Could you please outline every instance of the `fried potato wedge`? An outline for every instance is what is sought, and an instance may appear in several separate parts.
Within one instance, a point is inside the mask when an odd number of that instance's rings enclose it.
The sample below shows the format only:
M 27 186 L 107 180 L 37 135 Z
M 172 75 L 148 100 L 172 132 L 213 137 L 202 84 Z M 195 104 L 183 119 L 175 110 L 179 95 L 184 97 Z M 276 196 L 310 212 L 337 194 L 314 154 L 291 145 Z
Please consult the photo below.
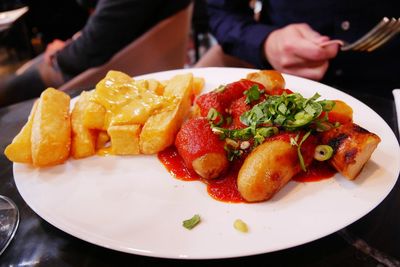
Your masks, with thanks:
M 96 150 L 104 148 L 109 141 L 110 141 L 110 137 L 106 131 L 100 131 L 98 134 L 96 142 Z
M 70 97 L 66 94 L 53 88 L 49 88 L 43 91 L 38 102 L 37 108 L 33 118 L 31 138 L 32 160 L 33 165 L 38 167 L 49 166 L 63 163 L 69 156 L 71 140 L 71 125 L 69 111 L 70 101 Z
M 139 139 L 141 127 L 138 123 L 134 125 L 114 125 L 109 127 L 108 132 L 111 139 L 111 153 L 115 155 L 131 155 L 140 154 L 139 143 Z
M 90 101 L 91 93 L 89 92 L 83 91 L 80 95 L 78 100 L 75 104 L 73 109 L 71 113 L 72 138 L 71 143 L 71 156 L 76 159 L 83 158 L 94 155 L 96 152 L 96 147 L 97 131 L 87 128 L 84 124 L 84 116 L 86 108 L 90 105 Z
M 301 170 L 300 167 L 298 158 L 296 148 L 289 143 L 278 139 L 278 140 L 269 141 L 264 143 L 251 152 L 249 156 L 245 160 L 239 172 L 237 180 L 238 189 L 242 197 L 249 202 L 255 202 L 267 200 L 269 199 L 287 183 L 288 183 L 293 176 Z
M 101 105 L 95 102 L 91 101 L 88 102 L 90 103 L 88 103 L 83 111 L 83 124 L 86 128 L 91 129 L 105 130 L 104 128 L 106 113 L 106 109 Z
M 137 80 L 136 83 L 140 86 L 142 86 L 148 90 L 153 92 L 159 95 L 163 95 L 165 85 L 154 79 L 147 79 L 145 80 Z
M 195 95 L 199 95 L 203 88 L 204 88 L 205 82 L 204 78 L 200 77 L 194 77 L 193 80 L 193 92 Z
M 175 136 L 187 114 L 188 114 L 191 106 L 191 99 L 193 92 L 193 75 L 189 73 L 190 74 L 175 75 L 166 85 L 164 92 L 164 96 L 169 97 L 176 100 L 176 101 L 160 112 L 150 117 L 144 125 L 140 137 L 140 151 L 144 154 L 153 154 L 158 152 L 173 144 Z
M 353 111 L 351 107 L 344 102 L 340 100 L 334 100 L 335 104 L 333 108 L 328 114 L 328 120 L 331 122 L 338 122 L 342 124 L 345 124 L 353 121 Z
M 273 70 L 261 70 L 261 71 L 250 73 L 247 75 L 247 79 L 260 83 L 265 87 L 267 93 L 277 89 L 285 89 L 285 81 L 281 73 L 277 71 Z
M 32 164 L 31 141 L 32 124 L 34 115 L 37 107 L 38 101 L 35 102 L 32 108 L 27 122 L 23 127 L 19 133 L 14 138 L 11 144 L 8 145 L 5 150 L 4 153 L 9 160 L 15 162 L 23 163 L 27 163 Z

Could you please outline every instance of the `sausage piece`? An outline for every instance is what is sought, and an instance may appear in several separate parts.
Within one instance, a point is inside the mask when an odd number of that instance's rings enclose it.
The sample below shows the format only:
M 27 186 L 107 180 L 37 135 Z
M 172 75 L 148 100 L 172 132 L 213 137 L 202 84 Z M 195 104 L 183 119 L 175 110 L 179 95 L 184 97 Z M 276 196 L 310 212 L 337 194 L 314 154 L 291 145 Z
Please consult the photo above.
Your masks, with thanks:
M 323 143 L 331 146 L 334 150 L 333 155 L 329 161 L 331 165 L 345 177 L 350 180 L 355 179 L 361 171 L 366 162 L 367 162 L 381 140 L 377 135 L 368 131 L 354 123 L 347 123 L 322 134 L 322 141 Z
M 212 179 L 217 177 L 228 168 L 228 162 L 224 147 L 224 142 L 219 139 L 219 137 L 212 132 L 208 120 L 200 117 L 201 118 L 193 118 L 184 123 L 178 133 L 175 141 L 175 145 L 178 151 L 185 163 L 186 167 L 193 170 L 202 177 L 206 179 Z
M 206 94 L 199 96 L 196 100 L 196 104 L 195 108 L 201 116 L 206 117 L 210 109 L 213 108 L 223 115 L 227 115 L 227 110 L 232 103 L 234 101 L 242 97 L 243 97 L 245 91 L 251 88 L 252 86 L 257 85 L 260 90 L 264 90 L 264 86 L 261 84 L 251 80 L 243 79 L 236 82 L 231 83 L 226 85 Z

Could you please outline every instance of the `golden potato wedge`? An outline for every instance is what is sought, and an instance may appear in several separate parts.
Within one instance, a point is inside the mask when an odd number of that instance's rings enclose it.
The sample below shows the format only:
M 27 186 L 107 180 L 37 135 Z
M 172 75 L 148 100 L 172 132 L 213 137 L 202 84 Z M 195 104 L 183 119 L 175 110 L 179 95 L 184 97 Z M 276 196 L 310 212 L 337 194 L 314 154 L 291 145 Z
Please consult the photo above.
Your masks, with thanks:
M 95 102 L 91 101 L 89 101 L 89 102 L 86 106 L 83 116 L 83 124 L 86 128 L 90 129 L 105 130 L 104 127 L 105 124 L 106 110 L 103 106 Z
M 351 107 L 344 102 L 340 100 L 334 100 L 335 104 L 332 110 L 328 113 L 328 117 L 329 121 L 334 122 L 338 122 L 342 124 L 345 124 L 353 121 L 353 111 Z
M 265 87 L 267 93 L 268 93 L 276 89 L 285 89 L 285 81 L 281 73 L 277 71 L 273 70 L 263 70 L 254 73 L 250 73 L 247 75 L 247 79 L 260 83 Z
M 78 100 L 75 104 L 71 114 L 71 124 L 72 128 L 71 143 L 71 156 L 76 159 L 82 158 L 94 155 L 96 152 L 96 143 L 97 131 L 89 129 L 84 125 L 84 117 L 85 111 L 87 107 L 90 103 L 90 93 L 83 91 L 80 95 Z
M 202 90 L 204 87 L 205 82 L 204 78 L 200 77 L 194 77 L 193 80 L 193 92 L 195 95 L 199 95 Z
M 98 134 L 97 138 L 96 147 L 97 150 L 105 147 L 108 141 L 109 143 L 110 139 L 110 138 L 107 132 L 105 131 L 100 131 Z
M 71 140 L 71 125 L 69 111 L 70 101 L 70 97 L 66 94 L 53 88 L 48 88 L 41 94 L 36 111 L 33 118 L 31 139 L 32 159 L 33 165 L 38 167 L 56 165 L 64 162 L 69 156 Z
M 11 144 L 8 145 L 5 150 L 4 153 L 9 160 L 15 162 L 23 163 L 27 163 L 32 164 L 31 141 L 31 135 L 33 118 L 37 107 L 38 101 L 35 101 L 32 108 L 27 122 L 23 127 L 19 133 L 14 138 Z
M 111 139 L 111 153 L 115 155 L 134 155 L 140 153 L 139 144 L 139 138 L 141 126 L 137 124 L 135 125 L 119 125 L 109 126 L 108 133 Z
M 252 151 L 245 160 L 238 174 L 237 183 L 239 192 L 244 199 L 249 202 L 255 202 L 267 200 L 269 199 L 286 184 L 288 183 L 293 176 L 301 170 L 297 154 L 296 148 L 288 142 L 277 139 L 278 140 L 268 141 L 262 144 Z
M 165 86 L 158 81 L 154 79 L 148 79 L 146 80 L 137 80 L 136 82 L 138 85 L 143 87 L 159 95 L 163 95 L 164 90 Z
M 170 104 L 167 108 L 156 114 L 151 116 L 144 125 L 140 137 L 140 151 L 145 154 L 153 154 L 158 152 L 173 144 L 175 136 L 189 111 L 191 106 L 191 98 L 193 91 L 193 75 L 189 73 L 189 74 L 176 75 L 168 82 L 165 88 L 164 95 L 165 96 L 176 100 L 176 102 Z

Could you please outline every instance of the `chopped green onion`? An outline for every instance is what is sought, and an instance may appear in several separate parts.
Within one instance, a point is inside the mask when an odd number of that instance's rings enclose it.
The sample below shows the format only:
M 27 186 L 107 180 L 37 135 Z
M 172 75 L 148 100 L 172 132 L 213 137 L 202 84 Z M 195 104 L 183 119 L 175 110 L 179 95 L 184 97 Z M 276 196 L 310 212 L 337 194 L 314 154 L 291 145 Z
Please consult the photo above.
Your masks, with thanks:
M 201 220 L 199 215 L 195 214 L 197 215 L 195 215 L 191 218 L 187 220 L 184 220 L 183 222 L 183 226 L 187 229 L 191 230 L 192 229 L 197 225 L 199 224 Z
M 246 233 L 248 232 L 248 227 L 246 223 L 240 219 L 237 219 L 235 220 L 233 225 L 235 229 L 241 232 Z
M 214 88 L 214 92 L 219 93 L 223 92 L 225 90 L 226 86 L 225 85 L 222 85 L 218 86 L 215 90 Z
M 211 121 L 216 125 L 218 126 L 222 124 L 223 124 L 223 116 L 214 108 L 210 108 L 207 115 L 207 119 Z
M 336 102 L 331 100 L 322 100 L 324 101 L 320 101 L 320 103 L 324 111 L 331 111 L 334 107 L 336 104 Z
M 225 144 L 224 149 L 227 153 L 227 155 L 228 161 L 232 161 L 236 158 L 239 158 L 243 153 L 243 151 L 239 149 L 233 149 L 227 145 L 226 146 Z
M 262 144 L 264 142 L 265 138 L 267 138 L 276 134 L 280 131 L 279 130 L 277 127 L 262 127 L 260 128 L 256 128 L 254 137 L 255 141 L 255 146 Z
M 309 136 L 311 133 L 311 131 L 310 131 L 306 133 L 301 140 L 298 146 L 297 147 L 297 152 L 300 164 L 301 167 L 304 172 L 308 171 L 307 170 L 304 162 L 304 159 L 301 153 L 301 147 L 304 142 Z
M 298 133 L 295 138 L 291 137 L 290 138 L 290 144 L 293 146 L 298 146 L 298 142 L 297 144 L 299 136 L 299 135 Z
M 333 154 L 333 149 L 331 146 L 327 145 L 318 145 L 315 149 L 314 158 L 319 161 L 325 161 L 331 158 Z

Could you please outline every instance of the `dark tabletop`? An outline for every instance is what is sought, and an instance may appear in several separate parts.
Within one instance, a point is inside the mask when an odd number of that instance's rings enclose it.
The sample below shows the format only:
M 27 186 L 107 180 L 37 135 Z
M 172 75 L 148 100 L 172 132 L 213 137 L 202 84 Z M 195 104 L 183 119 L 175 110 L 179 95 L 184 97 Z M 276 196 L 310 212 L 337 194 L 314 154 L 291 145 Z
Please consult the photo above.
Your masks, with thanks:
M 10 197 L 16 203 L 20 210 L 20 225 L 15 236 L 7 250 L 0 257 L 0 266 L 91 266 L 95 267 L 108 266 L 210 266 L 219 265 L 242 266 L 253 266 L 261 264 L 265 266 L 400 266 L 400 181 L 398 180 L 393 190 L 381 204 L 368 214 L 344 229 L 318 240 L 296 247 L 276 252 L 246 257 L 215 260 L 177 260 L 153 258 L 122 253 L 100 247 L 78 239 L 54 227 L 42 219 L 31 210 L 21 197 L 14 183 L 12 168 L 12 163 L 5 158 L 3 151 L 25 123 L 33 102 L 28 101 L 0 109 L 0 194 Z M 351 93 L 357 98 L 371 107 L 384 119 L 398 136 L 394 103 L 393 99 L 361 94 Z

